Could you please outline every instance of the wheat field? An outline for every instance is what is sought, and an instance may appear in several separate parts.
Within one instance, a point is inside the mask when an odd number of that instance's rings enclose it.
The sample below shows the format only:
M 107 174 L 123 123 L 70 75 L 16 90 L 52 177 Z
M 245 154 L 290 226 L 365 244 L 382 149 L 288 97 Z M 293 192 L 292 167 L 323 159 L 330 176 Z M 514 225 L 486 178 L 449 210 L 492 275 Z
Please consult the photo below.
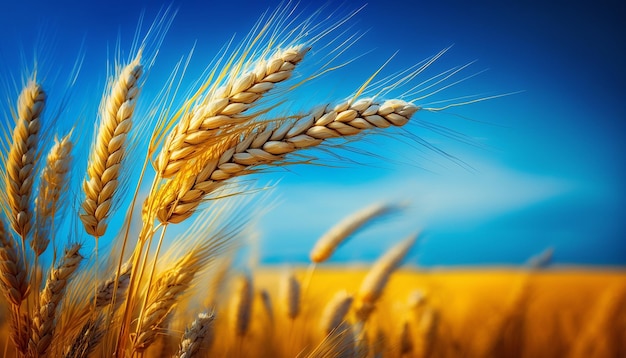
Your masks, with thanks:
M 0 347 L 5 357 L 432 357 L 626 357 L 626 287 L 622 272 L 544 271 L 550 256 L 540 257 L 518 271 L 424 271 L 400 268 L 422 234 L 417 230 L 404 238 L 397 238 L 371 267 L 329 266 L 325 263 L 339 246 L 379 218 L 402 214 L 406 203 L 375 203 L 339 221 L 311 249 L 309 266 L 288 269 L 264 267 L 239 255 L 255 234 L 254 222 L 268 208 L 265 188 L 258 184 L 264 173 L 294 165 L 323 165 L 328 154 L 342 161 L 341 151 L 371 136 L 410 137 L 409 127 L 422 112 L 435 112 L 497 98 L 476 96 L 429 102 L 429 96 L 472 77 L 463 73 L 467 65 L 457 66 L 428 78 L 421 77 L 447 48 L 400 72 L 380 76 L 386 63 L 372 69 L 350 96 L 304 108 L 293 105 L 295 93 L 305 86 L 324 87 L 323 78 L 353 61 L 342 56 L 360 37 L 348 31 L 357 11 L 327 17 L 322 10 L 306 16 L 289 3 L 264 14 L 242 40 L 227 42 L 188 88 L 183 86 L 191 53 L 184 55 L 159 88 L 144 88 L 176 11 L 164 9 L 151 25 L 139 32 L 129 50 L 119 50 L 107 71 L 109 76 L 96 113 L 85 114 L 94 131 L 90 138 L 84 118 L 66 119 L 73 97 L 49 92 L 37 66 L 23 76 L 22 82 L 6 106 L 2 140 L 0 247 L 1 333 Z M 55 96 L 63 97 L 62 105 L 49 106 Z M 80 74 L 78 65 L 69 78 Z

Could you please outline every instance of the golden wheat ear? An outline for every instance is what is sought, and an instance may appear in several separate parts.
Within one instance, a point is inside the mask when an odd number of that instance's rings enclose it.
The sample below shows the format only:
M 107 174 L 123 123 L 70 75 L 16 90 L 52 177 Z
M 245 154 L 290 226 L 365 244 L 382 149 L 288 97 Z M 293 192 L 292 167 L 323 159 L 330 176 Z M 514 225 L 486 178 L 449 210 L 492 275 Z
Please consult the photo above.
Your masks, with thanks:
M 183 166 L 199 156 L 210 146 L 206 144 L 214 140 L 224 131 L 234 126 L 255 118 L 258 114 L 244 115 L 268 92 L 278 83 L 288 80 L 297 64 L 302 61 L 309 48 L 302 46 L 295 46 L 283 50 L 279 50 L 271 57 L 264 61 L 259 61 L 251 71 L 229 80 L 226 85 L 209 94 L 208 98 L 182 117 L 167 138 L 156 160 L 156 172 L 163 178 L 171 178 L 180 171 Z
M 143 67 L 140 63 L 140 54 L 131 63 L 122 68 L 112 84 L 109 93 L 105 96 L 100 109 L 100 123 L 97 134 L 90 156 L 86 177 L 83 184 L 85 198 L 82 204 L 82 211 L 79 216 L 88 234 L 98 238 L 105 234 L 107 226 L 107 219 L 114 203 L 114 196 L 120 183 L 121 164 L 124 158 L 127 142 L 127 137 L 133 123 L 133 114 L 140 87 L 139 81 L 143 71 Z
M 5 170 L 4 177 L 6 193 L 3 195 L 7 203 L 7 217 L 14 231 L 25 241 L 32 224 L 31 200 L 34 177 L 33 173 L 36 165 L 37 151 L 42 114 L 46 100 L 46 95 L 41 86 L 32 79 L 23 89 L 19 96 L 17 106 L 17 116 L 8 155 L 5 162 Z
M 350 309 L 354 299 L 353 295 L 344 290 L 343 290 L 336 293 L 330 301 L 326 305 L 320 319 L 320 331 L 325 336 L 338 329 L 344 320 Z
M 240 337 L 245 336 L 249 328 L 252 315 L 253 292 L 253 282 L 251 277 L 245 273 L 237 277 L 235 291 L 230 303 L 230 322 L 235 336 Z
M 104 337 L 106 332 L 103 323 L 104 320 L 102 315 L 100 315 L 95 319 L 90 318 L 86 323 L 85 322 L 77 335 L 68 346 L 64 348 L 63 358 L 82 358 L 89 357 L 92 352 L 93 352 Z
M 419 108 L 412 104 L 401 100 L 390 100 L 378 103 L 370 99 L 365 99 L 354 102 L 348 101 L 333 107 L 323 107 L 305 116 L 301 116 L 295 121 L 281 121 L 279 126 L 269 127 L 261 124 L 251 133 L 240 140 L 225 141 L 224 148 L 215 147 L 213 155 L 209 156 L 188 171 L 179 173 L 184 175 L 177 180 L 173 180 L 161 187 L 155 197 L 157 201 L 157 217 L 163 223 L 179 223 L 190 217 L 208 194 L 216 190 L 228 179 L 255 172 L 260 165 L 287 164 L 286 155 L 301 149 L 314 147 L 331 138 L 340 138 L 357 135 L 368 129 L 377 129 L 404 125 Z
M 11 314 L 11 320 L 10 324 L 11 330 L 11 340 L 19 352 L 23 355 L 27 353 L 30 334 L 29 329 L 31 325 L 29 315 L 21 313 L 20 307 L 22 303 L 27 297 L 30 289 L 30 285 L 28 277 L 28 272 L 24 264 L 21 248 L 5 229 L 4 222 L 0 218 L 0 287 L 6 299 L 10 304 Z
M 349 216 L 344 219 L 320 237 L 313 248 L 310 253 L 310 258 L 312 262 L 317 263 L 324 262 L 333 254 L 336 249 L 352 235 L 368 223 L 384 215 L 397 210 L 398 206 L 382 203 L 377 203 L 360 210 Z
M 300 283 L 294 274 L 293 270 L 289 270 L 283 277 L 283 280 L 281 284 L 281 303 L 284 307 L 284 310 L 287 316 L 290 320 L 294 320 L 298 315 L 300 311 L 300 306 L 301 292 Z
M 180 347 L 175 357 L 178 358 L 192 358 L 201 355 L 209 349 L 214 338 L 214 326 L 215 316 L 213 312 L 201 312 L 188 329 L 186 329 L 181 342 Z
M 373 265 L 363 280 L 360 288 L 357 294 L 355 312 L 360 321 L 366 321 L 369 316 L 374 309 L 376 303 L 382 294 L 387 283 L 391 275 L 399 266 L 406 255 L 417 240 L 417 235 L 412 235 L 406 239 L 391 248 L 381 257 Z
M 35 214 L 36 212 L 35 227 L 31 247 L 37 256 L 41 255 L 47 248 L 51 238 L 55 235 L 50 230 L 61 207 L 60 198 L 67 185 L 69 179 L 68 174 L 70 170 L 72 158 L 71 153 L 73 146 L 70 133 L 65 136 L 60 140 L 55 137 L 55 143 L 50 150 L 46 159 L 46 164 L 42 171 L 37 198 L 35 200 Z
M 40 295 L 40 308 L 33 320 L 31 338 L 29 342 L 29 355 L 35 357 L 44 356 L 51 344 L 54 337 L 55 325 L 55 321 L 57 310 L 64 296 L 68 282 L 74 274 L 83 258 L 79 252 L 81 244 L 73 244 L 68 247 L 65 252 L 58 265 L 49 271 L 48 277 L 45 286 Z

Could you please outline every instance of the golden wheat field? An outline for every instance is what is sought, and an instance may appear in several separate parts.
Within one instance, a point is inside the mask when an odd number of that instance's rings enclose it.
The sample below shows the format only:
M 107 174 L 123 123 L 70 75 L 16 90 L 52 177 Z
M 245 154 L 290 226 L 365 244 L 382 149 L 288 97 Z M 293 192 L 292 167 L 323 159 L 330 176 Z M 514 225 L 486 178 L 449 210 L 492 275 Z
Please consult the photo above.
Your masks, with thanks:
M 325 77 L 355 60 L 343 55 L 362 36 L 350 30 L 360 10 L 330 16 L 321 10 L 306 15 L 289 2 L 263 14 L 244 38 L 227 41 L 196 79 L 186 78 L 193 50 L 184 55 L 156 87 L 146 87 L 163 42 L 176 11 L 165 7 L 152 22 L 142 20 L 131 45 L 119 44 L 103 73 L 109 74 L 94 114 L 72 100 L 74 78 L 80 76 L 80 57 L 69 74 L 67 93 L 48 92 L 46 71 L 37 62 L 16 81 L 2 108 L 0 224 L 0 347 L 5 357 L 530 357 L 626 357 L 626 274 L 622 272 L 550 268 L 550 249 L 519 269 L 424 270 L 402 264 L 422 235 L 417 227 L 408 237 L 388 240 L 388 247 L 371 266 L 330 266 L 327 262 L 337 248 L 367 226 L 403 212 L 408 203 L 377 202 L 339 220 L 310 248 L 310 265 L 287 269 L 263 266 L 240 252 L 254 249 L 255 223 L 270 209 L 271 193 L 262 182 L 265 173 L 295 165 L 326 165 L 325 159 L 353 161 L 340 152 L 380 134 L 422 146 L 408 128 L 421 113 L 436 113 L 509 95 L 472 95 L 432 101 L 428 98 L 476 75 L 465 76 L 466 63 L 422 79 L 424 72 L 446 52 L 447 48 L 403 70 L 381 76 L 387 62 L 373 67 L 349 96 L 299 108 L 292 102 L 300 89 L 308 86 L 323 92 Z M 79 107 L 76 118 L 69 115 L 74 106 Z

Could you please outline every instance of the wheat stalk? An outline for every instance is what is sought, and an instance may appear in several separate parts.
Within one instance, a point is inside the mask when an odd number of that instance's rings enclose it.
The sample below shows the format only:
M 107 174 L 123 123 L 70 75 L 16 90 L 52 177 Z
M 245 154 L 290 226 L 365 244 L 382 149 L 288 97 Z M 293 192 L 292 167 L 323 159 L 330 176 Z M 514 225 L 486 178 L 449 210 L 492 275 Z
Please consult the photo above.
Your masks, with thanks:
M 258 129 L 256 133 L 248 136 L 241 141 L 227 149 L 220 156 L 214 155 L 202 164 L 199 169 L 189 175 L 183 175 L 179 181 L 172 181 L 162 187 L 159 194 L 157 218 L 164 223 L 178 223 L 190 217 L 206 195 L 220 187 L 225 180 L 254 171 L 256 165 L 279 163 L 285 159 L 285 155 L 294 151 L 319 145 L 326 139 L 342 137 L 360 134 L 364 129 L 385 128 L 393 125 L 401 126 L 407 123 L 409 119 L 418 109 L 415 105 L 399 100 L 389 100 L 378 104 L 371 99 L 364 99 L 355 102 L 347 101 L 332 108 L 323 107 L 296 121 L 286 121 L 276 128 Z
M 54 335 L 56 311 L 64 295 L 68 282 L 78 267 L 83 258 L 79 252 L 81 244 L 74 244 L 65 250 L 65 253 L 56 267 L 50 270 L 45 286 L 40 295 L 40 308 L 33 320 L 31 336 L 29 344 L 29 354 L 33 357 L 44 356 L 51 343 Z
M 252 71 L 231 79 L 225 86 L 219 88 L 209 95 L 208 99 L 185 114 L 177 123 L 167 138 L 155 162 L 157 173 L 163 178 L 171 178 L 180 171 L 182 166 L 200 155 L 207 146 L 205 143 L 214 140 L 217 135 L 229 127 L 248 121 L 257 115 L 242 116 L 242 114 L 252 108 L 261 97 L 273 88 L 275 84 L 286 80 L 290 77 L 295 67 L 305 56 L 310 48 L 302 46 L 295 46 L 282 50 L 278 50 L 268 61 L 259 61 Z
M 354 297 L 346 291 L 343 290 L 336 293 L 330 301 L 326 305 L 321 316 L 320 323 L 320 330 L 324 335 L 328 335 L 339 327 L 344 320 L 351 307 Z
M 357 295 L 356 301 L 357 305 L 355 308 L 357 317 L 362 321 L 366 321 L 373 309 L 376 302 L 381 296 L 388 281 L 391 275 L 401 263 L 404 258 L 417 239 L 417 235 L 413 235 L 394 246 L 375 262 L 363 280 Z
M 113 203 L 113 196 L 118 188 L 122 162 L 127 144 L 127 136 L 132 126 L 132 118 L 139 91 L 139 79 L 144 69 L 140 63 L 140 54 L 133 61 L 122 69 L 113 83 L 110 92 L 105 98 L 101 106 L 100 123 L 96 140 L 92 149 L 83 188 L 85 195 L 80 216 L 87 233 L 97 238 L 105 234 L 107 226 L 106 220 L 110 213 Z
M 351 235 L 361 228 L 366 224 L 376 218 L 393 211 L 396 207 L 382 203 L 378 203 L 367 207 L 349 216 L 333 227 L 318 239 L 310 254 L 310 258 L 312 262 L 317 263 L 323 262 L 327 260 L 337 248 L 341 244 Z
M 35 201 L 35 210 L 36 216 L 34 236 L 31 242 L 31 246 L 36 255 L 41 255 L 46 249 L 49 243 L 51 234 L 50 229 L 50 225 L 54 223 L 55 216 L 62 204 L 59 200 L 69 178 L 67 176 L 70 169 L 71 159 L 71 153 L 73 146 L 70 133 L 59 140 L 55 137 L 55 142 L 48 155 L 46 160 L 46 164 L 41 173 L 41 181 L 39 185 L 38 195 Z
M 178 352 L 174 357 L 181 358 L 190 358 L 195 357 L 200 354 L 203 350 L 207 350 L 210 346 L 213 340 L 214 332 L 214 325 L 215 315 L 211 312 L 204 312 L 199 314 L 197 318 L 188 329 L 186 329 L 179 348 Z
M 30 206 L 34 177 L 33 170 L 36 164 L 38 137 L 41 126 L 41 117 L 46 101 L 46 94 L 40 85 L 32 79 L 23 89 L 19 96 L 17 104 L 17 116 L 8 156 L 5 165 L 5 182 L 6 198 L 9 210 L 7 216 L 13 229 L 24 241 L 31 228 L 32 222 L 32 214 Z

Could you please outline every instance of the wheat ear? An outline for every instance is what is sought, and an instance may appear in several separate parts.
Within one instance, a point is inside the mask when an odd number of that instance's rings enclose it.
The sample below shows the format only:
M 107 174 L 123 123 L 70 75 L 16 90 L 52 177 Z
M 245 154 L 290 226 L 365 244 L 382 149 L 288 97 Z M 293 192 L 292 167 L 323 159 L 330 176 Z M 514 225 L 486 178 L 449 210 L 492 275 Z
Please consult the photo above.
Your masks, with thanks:
M 20 313 L 20 306 L 22 302 L 28 296 L 29 286 L 27 271 L 23 262 L 20 248 L 9 235 L 5 229 L 4 222 L 0 219 L 0 288 L 8 301 L 11 305 L 11 339 L 15 346 L 22 355 L 27 354 L 28 346 L 30 321 L 28 316 Z
M 194 250 L 184 256 L 169 269 L 158 276 L 147 302 L 145 309 L 145 313 L 138 325 L 136 339 L 133 343 L 133 352 L 143 352 L 156 340 L 158 332 L 163 329 L 169 318 L 173 309 L 180 298 L 189 288 L 195 275 L 202 269 L 206 261 L 201 250 Z
M 411 328 L 409 320 L 405 320 L 402 325 L 402 328 L 400 334 L 399 340 L 400 354 L 401 356 L 408 355 L 412 352 L 413 348 L 413 342 L 411 332 Z
M 344 290 L 336 293 L 330 301 L 326 305 L 320 319 L 320 328 L 323 335 L 327 335 L 338 328 L 344 320 L 351 307 L 354 298 L 353 295 Z
M 31 79 L 19 96 L 17 106 L 17 117 L 11 144 L 5 166 L 6 170 L 5 177 L 5 187 L 9 210 L 8 217 L 12 228 L 24 241 L 30 230 L 32 223 L 32 213 L 30 207 L 33 181 L 34 181 L 33 171 L 37 154 L 38 135 L 41 127 L 41 117 L 46 101 L 46 95 L 41 86 Z
M 258 62 L 253 70 L 231 80 L 224 86 L 216 90 L 204 101 L 187 113 L 181 118 L 168 136 L 156 160 L 156 171 L 163 178 L 169 178 L 178 173 L 184 164 L 197 157 L 206 147 L 206 142 L 210 142 L 222 131 L 229 127 L 249 120 L 255 116 L 242 116 L 242 114 L 254 106 L 263 95 L 274 87 L 276 83 L 287 80 L 291 75 L 295 67 L 305 56 L 310 48 L 302 46 L 296 46 L 277 51 L 269 60 Z
M 56 311 L 65 293 L 68 282 L 78 267 L 83 257 L 79 254 L 80 244 L 74 244 L 65 250 L 65 253 L 57 266 L 49 271 L 48 277 L 44 288 L 40 296 L 40 309 L 33 319 L 31 338 L 29 344 L 29 354 L 33 357 L 44 356 L 52 341 L 54 335 Z
M 192 358 L 201 354 L 201 352 L 207 350 L 210 346 L 213 340 L 214 332 L 214 325 L 215 315 L 211 312 L 204 312 L 199 314 L 190 327 L 185 330 L 185 333 L 182 339 L 179 350 L 175 357 L 180 358 Z
M 99 315 L 97 319 L 89 319 L 83 326 L 78 334 L 74 339 L 71 344 L 64 349 L 64 358 L 86 358 L 92 353 L 100 342 L 104 337 L 106 332 L 103 325 L 103 316 Z
M 41 255 L 46 249 L 50 240 L 50 225 L 53 224 L 55 216 L 62 203 L 59 202 L 62 192 L 66 186 L 72 158 L 71 153 L 73 145 L 70 132 L 59 141 L 56 137 L 55 142 L 47 157 L 45 166 L 42 171 L 38 194 L 35 203 L 36 222 L 34 234 L 31 246 L 36 255 Z
M 415 344 L 413 346 L 416 355 L 424 357 L 431 357 L 436 344 L 438 325 L 439 327 L 439 313 L 434 307 L 426 307 L 418 318 L 416 329 L 418 334 Z
M 366 224 L 374 219 L 392 211 L 395 207 L 382 203 L 378 203 L 367 207 L 349 216 L 333 227 L 322 236 L 316 243 L 310 253 L 310 258 L 312 262 L 317 263 L 323 262 L 327 260 L 337 248 L 341 244 L 351 235 L 361 228 Z
M 341 322 L 339 326 L 326 335 L 322 342 L 310 353 L 306 356 L 310 358 L 334 358 L 338 357 L 353 358 L 367 357 L 367 354 L 361 354 L 357 348 L 357 340 L 353 326 L 346 322 Z
M 271 325 L 273 326 L 274 322 L 274 315 L 271 297 L 266 289 L 261 289 L 258 294 L 259 294 L 262 303 L 267 316 Z
M 85 195 L 80 216 L 87 233 L 95 237 L 100 237 L 105 234 L 107 226 L 106 220 L 113 204 L 113 197 L 118 187 L 122 161 L 127 144 L 127 136 L 132 126 L 132 118 L 139 91 L 139 80 L 143 70 L 139 55 L 133 61 L 122 69 L 113 83 L 109 94 L 105 97 L 100 109 L 100 123 L 95 142 L 90 154 L 90 158 L 87 170 L 87 177 L 84 181 L 83 188 Z
M 20 247 L 14 241 L 5 229 L 4 222 L 0 219 L 0 273 L 0 286 L 7 300 L 14 306 L 19 307 L 28 294 L 29 286 L 27 271 L 23 263 Z
M 381 296 L 388 281 L 391 275 L 401 263 L 404 258 L 411 248 L 417 239 L 417 235 L 413 235 L 392 247 L 381 257 L 377 260 L 367 274 L 363 281 L 357 294 L 356 305 L 356 313 L 358 318 L 365 322 L 373 310 L 376 302 Z
M 253 285 L 252 278 L 247 275 L 240 275 L 236 282 L 236 288 L 235 293 L 231 300 L 231 304 L 230 309 L 231 317 L 230 321 L 234 332 L 236 336 L 241 337 L 245 336 L 249 327 L 252 314 L 253 292 Z
M 184 177 L 179 181 L 172 181 L 161 189 L 157 215 L 160 222 L 178 223 L 190 217 L 206 195 L 218 188 L 225 180 L 252 172 L 257 165 L 279 163 L 285 159 L 285 155 L 300 149 L 317 146 L 327 139 L 356 135 L 366 129 L 385 128 L 393 125 L 401 126 L 407 123 L 409 119 L 418 109 L 415 105 L 399 100 L 389 100 L 379 104 L 370 99 L 363 99 L 353 103 L 349 100 L 332 108 L 328 107 L 320 108 L 309 115 L 292 122 L 286 121 L 277 128 L 259 129 L 256 133 L 248 136 L 240 142 L 224 151 L 221 156 L 211 158 L 196 172 Z
M 294 272 L 290 270 L 284 277 L 282 283 L 281 290 L 282 302 L 285 308 L 285 311 L 289 319 L 294 320 L 298 315 L 300 311 L 300 294 L 301 296 L 300 284 L 295 276 Z
M 113 303 L 113 307 L 111 312 L 115 312 L 124 302 L 124 299 L 129 285 L 132 268 L 131 263 L 125 263 L 122 267 L 119 275 L 116 280 L 116 275 L 115 275 L 99 285 L 97 289 L 96 302 L 96 308 L 103 308 Z M 115 299 L 112 297 L 115 291 Z

